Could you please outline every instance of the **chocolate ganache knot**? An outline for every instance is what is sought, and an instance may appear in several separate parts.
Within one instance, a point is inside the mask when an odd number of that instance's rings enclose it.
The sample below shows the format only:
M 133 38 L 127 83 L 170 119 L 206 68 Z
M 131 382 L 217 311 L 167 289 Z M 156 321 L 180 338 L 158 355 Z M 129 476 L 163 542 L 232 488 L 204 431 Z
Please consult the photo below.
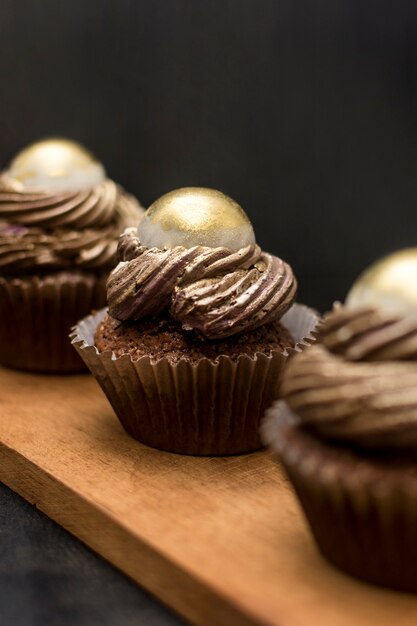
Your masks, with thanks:
M 210 339 L 218 339 L 253 329 L 281 317 L 290 307 L 295 299 L 297 284 L 290 266 L 279 258 L 263 252 L 258 245 L 252 244 L 235 251 L 222 247 L 195 246 L 188 248 L 177 246 L 170 249 L 148 248 L 141 245 L 135 228 L 128 228 L 121 237 L 118 248 L 119 264 L 110 275 L 107 284 L 107 296 L 110 316 L 122 321 L 136 320 L 155 315 L 167 309 L 185 330 L 194 330 L 204 337 Z

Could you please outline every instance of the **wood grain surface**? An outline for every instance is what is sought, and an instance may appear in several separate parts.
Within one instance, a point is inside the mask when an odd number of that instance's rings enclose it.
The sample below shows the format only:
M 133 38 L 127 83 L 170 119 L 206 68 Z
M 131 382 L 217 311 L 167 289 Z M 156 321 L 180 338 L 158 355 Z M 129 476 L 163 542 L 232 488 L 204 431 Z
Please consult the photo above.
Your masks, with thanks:
M 325 562 L 316 550 L 292 492 L 277 464 L 266 452 L 231 458 L 192 458 L 159 452 L 140 445 L 125 434 L 95 381 L 87 375 L 72 377 L 42 377 L 0 369 L 0 479 L 190 621 L 203 626 L 265 625 L 287 626 L 414 626 L 417 622 L 417 597 L 403 595 L 368 586 L 343 575 Z

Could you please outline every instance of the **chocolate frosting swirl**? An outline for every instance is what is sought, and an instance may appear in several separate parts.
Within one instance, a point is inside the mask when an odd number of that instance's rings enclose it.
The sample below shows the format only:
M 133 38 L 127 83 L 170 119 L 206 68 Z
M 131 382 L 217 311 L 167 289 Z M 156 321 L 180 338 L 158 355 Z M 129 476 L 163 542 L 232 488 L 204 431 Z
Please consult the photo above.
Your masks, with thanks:
M 350 308 L 339 305 L 324 317 L 320 335 L 321 342 L 332 352 L 343 356 L 349 360 L 364 360 L 368 361 L 381 360 L 417 360 L 417 316 L 410 315 L 402 317 L 369 308 Z
M 0 177 L 0 273 L 4 275 L 15 275 L 20 273 L 59 270 L 74 267 L 96 271 L 104 271 L 113 267 L 116 261 L 117 237 L 126 227 L 137 222 L 143 212 L 137 201 L 109 178 L 91 189 L 81 191 L 61 192 L 48 191 L 42 192 L 26 192 L 21 185 L 3 173 Z
M 281 388 L 281 393 L 291 410 L 298 415 L 304 425 L 321 437 L 338 440 L 367 448 L 408 448 L 417 449 L 417 369 L 413 363 L 388 361 L 371 363 L 361 363 L 346 361 L 332 354 L 322 346 L 315 346 L 292 358 L 287 366 Z
M 280 259 L 263 252 L 255 243 L 235 252 L 223 247 L 213 248 L 198 246 L 186 248 L 180 246 L 164 250 L 142 246 L 136 234 L 136 229 L 130 228 L 121 237 L 118 250 L 120 263 L 110 275 L 107 285 L 107 295 L 110 315 L 122 321 L 139 319 L 159 313 L 169 308 L 172 317 L 181 323 L 184 329 L 196 331 L 207 339 L 218 339 L 253 329 L 270 321 L 278 319 L 288 310 L 295 299 L 297 284 L 290 266 Z

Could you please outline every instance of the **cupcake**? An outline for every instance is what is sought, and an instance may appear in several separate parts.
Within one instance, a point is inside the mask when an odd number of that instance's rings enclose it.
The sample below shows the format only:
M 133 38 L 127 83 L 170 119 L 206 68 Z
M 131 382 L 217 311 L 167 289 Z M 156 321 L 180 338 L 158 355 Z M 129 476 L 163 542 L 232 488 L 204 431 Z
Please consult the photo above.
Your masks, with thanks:
M 106 176 L 103 166 L 79 144 L 64 139 L 51 139 L 36 143 L 23 150 L 0 175 L 0 364 L 19 369 L 50 373 L 68 373 L 84 369 L 84 364 L 68 343 L 68 331 L 80 317 L 105 304 L 105 281 L 109 271 L 115 266 L 118 237 L 127 226 L 137 223 L 143 211 L 137 201 Z
M 326 558 L 345 572 L 369 582 L 404 591 L 417 592 L 417 291 L 417 248 L 396 253 L 377 263 L 362 275 L 349 293 L 345 305 L 337 305 L 324 319 L 317 345 L 290 360 L 281 384 L 282 400 L 271 408 L 263 425 L 264 438 L 278 454 L 297 493 L 319 549 Z
M 252 225 L 241 207 L 230 198 L 215 190 L 189 187 L 173 191 L 159 198 L 148 210 L 137 228 L 128 228 L 121 236 L 118 249 L 120 262 L 110 275 L 107 284 L 108 313 L 104 310 L 81 321 L 73 331 L 73 343 L 104 391 L 127 432 L 141 442 L 156 448 L 179 453 L 199 455 L 226 455 L 252 451 L 260 447 L 258 428 L 261 415 L 277 396 L 277 384 L 288 354 L 308 345 L 317 317 L 312 311 L 300 305 L 294 305 L 297 283 L 290 266 L 282 260 L 262 251 L 256 243 Z

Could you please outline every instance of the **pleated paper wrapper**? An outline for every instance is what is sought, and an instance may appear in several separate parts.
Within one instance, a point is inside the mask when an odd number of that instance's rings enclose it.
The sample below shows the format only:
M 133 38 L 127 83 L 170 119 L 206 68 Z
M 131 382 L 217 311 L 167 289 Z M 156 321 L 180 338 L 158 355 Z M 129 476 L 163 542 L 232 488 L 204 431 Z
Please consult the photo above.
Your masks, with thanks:
M 83 316 L 95 309 L 101 308 L 105 303 L 105 281 L 92 274 L 77 272 L 60 272 L 44 277 L 10 278 L 0 278 L 0 363 L 6 366 L 29 371 L 47 373 L 70 373 L 86 370 L 85 365 L 71 346 L 68 337 L 71 327 Z
M 350 457 L 348 462 L 334 443 L 322 441 L 304 430 L 284 402 L 278 401 L 267 413 L 261 427 L 262 440 L 277 454 L 297 494 L 319 549 L 325 558 L 344 572 L 371 583 L 407 592 L 417 593 L 417 474 L 415 461 L 401 462 L 401 466 L 391 467 L 389 457 L 382 461 L 385 465 L 381 470 L 381 459 L 377 462 L 363 454 Z
M 173 365 L 165 358 L 153 362 L 147 355 L 135 361 L 128 354 L 117 358 L 112 351 L 99 352 L 94 344 L 95 329 L 107 313 L 105 309 L 84 319 L 72 330 L 72 343 L 97 380 L 127 432 L 136 439 L 149 446 L 173 452 L 196 455 L 223 455 L 243 453 L 259 449 L 262 445 L 258 434 L 260 420 L 266 408 L 276 399 L 281 372 L 289 355 L 305 348 L 314 340 L 314 330 L 319 319 L 314 311 L 303 305 L 294 305 L 281 321 L 290 330 L 297 346 L 268 356 L 259 352 L 253 359 L 243 354 L 235 361 L 225 355 L 214 361 L 204 357 L 196 364 L 192 364 L 185 359 Z

